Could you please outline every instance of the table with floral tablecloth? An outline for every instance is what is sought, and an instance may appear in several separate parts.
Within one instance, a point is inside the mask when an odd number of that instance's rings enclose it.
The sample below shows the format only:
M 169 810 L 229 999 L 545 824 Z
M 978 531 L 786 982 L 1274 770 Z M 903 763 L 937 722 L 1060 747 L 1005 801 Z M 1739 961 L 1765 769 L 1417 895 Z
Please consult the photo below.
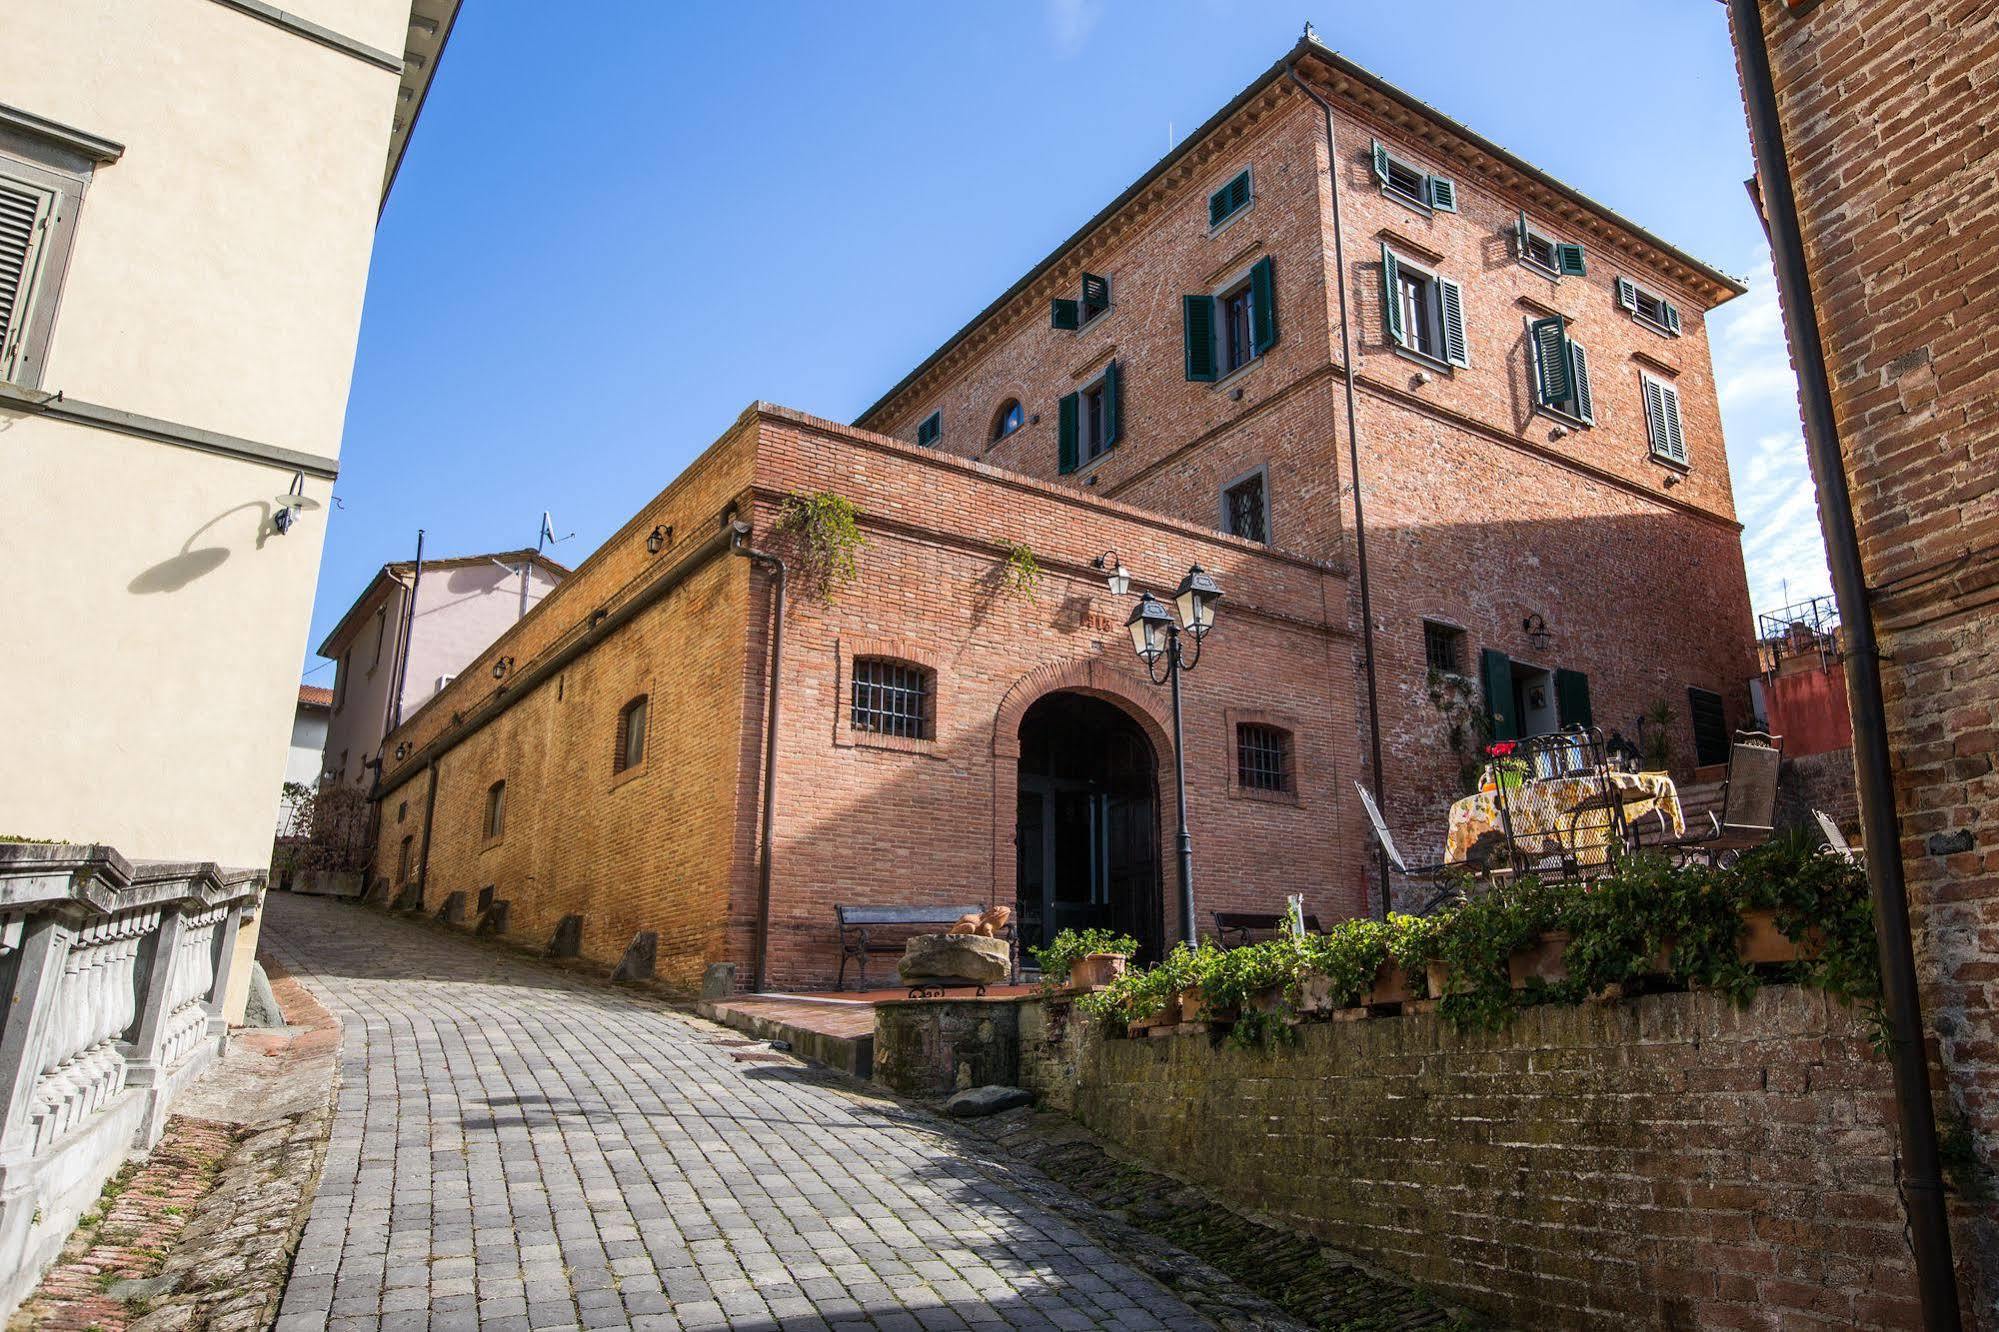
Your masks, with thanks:
M 1506 795 L 1515 844 L 1529 859 L 1545 855 L 1563 855 L 1582 864 L 1601 865 L 1609 853 L 1612 796 L 1621 807 L 1627 826 L 1656 813 L 1676 837 L 1684 834 L 1685 824 L 1675 783 L 1666 772 L 1611 772 L 1607 775 L 1595 773 L 1520 780 Z M 1505 833 L 1496 790 L 1488 780 L 1486 788 L 1453 803 L 1449 815 L 1446 861 L 1453 864 L 1465 862 L 1482 838 Z

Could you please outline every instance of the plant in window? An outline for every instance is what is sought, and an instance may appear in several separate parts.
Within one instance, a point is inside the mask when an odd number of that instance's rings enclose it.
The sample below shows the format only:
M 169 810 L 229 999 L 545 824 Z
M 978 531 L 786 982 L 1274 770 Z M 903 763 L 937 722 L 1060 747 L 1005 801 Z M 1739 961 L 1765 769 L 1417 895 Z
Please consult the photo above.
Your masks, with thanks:
M 858 576 L 858 553 L 867 543 L 858 523 L 858 512 L 851 502 L 832 492 L 820 492 L 808 495 L 794 494 L 787 498 L 776 524 L 778 531 L 795 535 L 803 548 L 801 573 L 823 599 L 830 601 L 840 588 Z
M 1001 591 L 1020 594 L 1029 602 L 1036 602 L 1041 571 L 1031 548 L 1022 543 L 1008 543 L 999 575 Z

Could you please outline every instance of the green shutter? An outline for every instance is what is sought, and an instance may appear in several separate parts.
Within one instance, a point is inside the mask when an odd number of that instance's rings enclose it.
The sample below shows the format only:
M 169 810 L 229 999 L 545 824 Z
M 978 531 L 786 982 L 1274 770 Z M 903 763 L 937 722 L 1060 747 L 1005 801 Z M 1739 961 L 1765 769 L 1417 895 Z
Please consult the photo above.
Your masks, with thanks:
M 1108 448 L 1116 445 L 1121 437 L 1122 417 L 1122 371 L 1119 362 L 1114 359 L 1106 367 L 1103 377 L 1104 447 Z
M 1249 171 L 1246 169 L 1232 180 L 1228 188 L 1229 212 L 1232 214 L 1248 206 L 1251 200 L 1251 180 Z
M 1445 358 L 1451 364 L 1462 367 L 1468 366 L 1468 349 L 1464 321 L 1461 289 L 1458 283 L 1447 279 L 1438 278 Z
M 1586 353 L 1581 343 L 1569 339 L 1567 346 L 1574 389 L 1572 413 L 1587 423 L 1594 424 L 1593 406 Z
M 1274 345 L 1278 336 L 1273 260 L 1266 256 L 1254 265 L 1250 274 L 1252 339 L 1254 354 L 1261 355 Z
M 1559 723 L 1563 727 L 1575 726 L 1590 727 L 1594 726 L 1587 675 L 1578 671 L 1557 669 L 1554 674 Z
M 1524 260 L 1528 257 L 1528 251 L 1530 228 L 1526 214 L 1523 210 L 1518 213 L 1516 225 L 1516 253 L 1517 257 Z
M 1661 306 L 1664 316 L 1665 326 L 1676 336 L 1680 334 L 1681 330 L 1680 314 L 1675 305 L 1662 299 Z
M 1565 321 L 1560 315 L 1531 321 L 1528 327 L 1530 352 L 1536 372 L 1537 399 L 1542 406 L 1567 411 L 1571 394 L 1569 374 L 1568 341 L 1564 334 Z
M 1373 140 L 1371 149 L 1373 172 L 1380 184 L 1385 187 L 1388 183 L 1389 155 L 1385 147 L 1377 140 Z
M 1078 301 L 1070 299 L 1056 298 L 1051 300 L 1051 328 L 1062 330 L 1074 330 L 1080 326 Z
M 1215 303 L 1212 297 L 1203 295 L 1183 296 L 1183 329 L 1185 348 L 1185 378 L 1190 381 L 1213 381 L 1216 377 L 1216 353 L 1214 323 Z
M 1086 321 L 1110 308 L 1110 280 L 1106 277 L 1086 272 L 1082 274 L 1080 310 L 1082 320 Z
M 1667 436 L 1664 421 L 1663 398 L 1662 386 L 1653 379 L 1645 378 L 1640 382 L 1644 407 L 1648 444 L 1654 455 L 1668 456 Z
M 919 445 L 930 446 L 935 444 L 941 434 L 941 412 L 934 412 L 920 423 L 915 440 Z
M 1557 267 L 1560 274 L 1574 276 L 1586 276 L 1586 264 L 1584 248 L 1580 244 L 1568 243 L 1558 243 L 1556 247 Z
M 1384 326 L 1388 340 L 1397 345 L 1405 345 L 1406 336 L 1403 324 L 1397 260 L 1384 241 L 1381 246 L 1382 291 L 1384 310 Z
M 1433 175 L 1428 178 L 1428 202 L 1434 210 L 1454 212 L 1458 211 L 1454 183 L 1451 179 Z
M 1246 169 L 1210 195 L 1209 209 L 1210 227 L 1217 226 L 1247 206 L 1251 200 L 1250 172 Z
M 1635 284 L 1623 277 L 1617 277 L 1616 282 L 1616 297 L 1618 305 L 1623 309 L 1636 313 L 1636 291 Z
M 1484 649 L 1481 653 L 1481 673 L 1487 710 L 1491 721 L 1491 741 L 1516 740 L 1520 735 L 1518 718 L 1514 714 L 1511 659 L 1504 653 L 1493 649 Z
M 1061 475 L 1076 472 L 1079 464 L 1079 395 L 1073 392 L 1059 399 L 1058 416 L 1058 432 L 1059 446 L 1058 467 Z

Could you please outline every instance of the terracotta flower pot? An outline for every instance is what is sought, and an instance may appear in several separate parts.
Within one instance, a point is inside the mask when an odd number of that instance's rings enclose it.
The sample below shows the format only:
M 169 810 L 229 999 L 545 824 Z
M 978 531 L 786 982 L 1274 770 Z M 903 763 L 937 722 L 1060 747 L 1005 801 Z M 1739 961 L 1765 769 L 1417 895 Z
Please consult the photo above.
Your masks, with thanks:
M 1799 946 L 1776 928 L 1773 909 L 1746 909 L 1741 912 L 1743 929 L 1738 941 L 1738 953 L 1744 962 L 1753 964 L 1793 962 L 1799 957 Z
M 1083 956 L 1072 964 L 1068 982 L 1068 989 L 1080 992 L 1093 990 L 1108 985 L 1125 971 L 1128 959 L 1121 955 L 1094 953 Z
M 1305 975 L 1297 984 L 1297 1011 L 1306 1014 L 1325 1014 L 1334 1011 L 1336 1003 L 1331 977 L 1318 975 Z
M 1508 960 L 1511 984 L 1514 989 L 1524 989 L 1530 979 L 1538 979 L 1546 983 L 1556 983 L 1566 980 L 1568 975 L 1564 955 L 1571 936 L 1565 931 L 1547 931 L 1534 944 L 1512 953 Z
M 1363 998 L 1364 1002 L 1371 1005 L 1399 1004 L 1407 1001 L 1411 998 L 1407 975 L 1399 965 L 1392 961 L 1385 961 L 1378 969 L 1370 988 Z
M 1426 964 L 1426 974 L 1429 998 L 1434 1000 L 1443 998 L 1448 992 L 1449 975 L 1446 966 L 1442 962 L 1431 961 Z
M 1199 1022 L 1203 1021 L 1220 1022 L 1232 1021 L 1237 1015 L 1237 1009 L 1231 1008 L 1209 1010 L 1202 988 L 1197 986 L 1186 988 L 1179 992 L 1181 1022 Z

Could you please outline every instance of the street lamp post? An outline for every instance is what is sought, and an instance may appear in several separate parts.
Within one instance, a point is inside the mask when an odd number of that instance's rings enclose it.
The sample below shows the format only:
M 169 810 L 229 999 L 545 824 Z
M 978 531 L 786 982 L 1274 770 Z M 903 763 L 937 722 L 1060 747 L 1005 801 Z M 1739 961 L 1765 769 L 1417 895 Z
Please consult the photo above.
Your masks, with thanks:
M 1183 939 L 1191 948 L 1199 943 L 1194 909 L 1192 840 L 1189 827 L 1180 679 L 1181 672 L 1197 666 L 1203 641 L 1214 623 L 1214 606 L 1223 595 L 1216 581 L 1197 565 L 1191 568 L 1176 592 L 1177 623 L 1173 611 L 1148 593 L 1142 593 L 1127 622 L 1135 650 L 1153 683 L 1170 685 L 1178 820 L 1178 880 Z M 1183 634 L 1193 640 L 1191 653 L 1182 646 Z

